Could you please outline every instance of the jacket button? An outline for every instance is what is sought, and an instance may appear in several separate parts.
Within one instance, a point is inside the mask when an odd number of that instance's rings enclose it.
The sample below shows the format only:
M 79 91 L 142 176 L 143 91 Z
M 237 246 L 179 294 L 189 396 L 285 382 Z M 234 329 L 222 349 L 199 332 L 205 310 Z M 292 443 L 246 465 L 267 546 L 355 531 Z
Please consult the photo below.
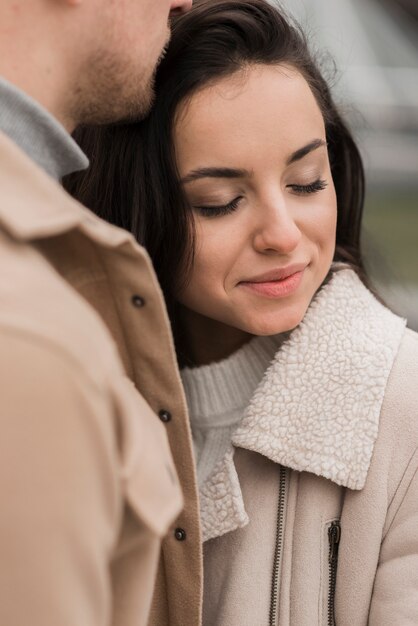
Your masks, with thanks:
M 167 423 L 171 421 L 172 417 L 171 413 L 169 411 L 165 410 L 160 410 L 158 415 L 162 422 Z
M 133 295 L 131 299 L 132 304 L 136 307 L 138 308 L 142 308 L 145 304 L 145 300 L 140 296 L 138 295 Z
M 186 534 L 185 530 L 181 528 L 176 528 L 174 534 L 175 538 L 179 541 L 184 541 L 186 538 Z

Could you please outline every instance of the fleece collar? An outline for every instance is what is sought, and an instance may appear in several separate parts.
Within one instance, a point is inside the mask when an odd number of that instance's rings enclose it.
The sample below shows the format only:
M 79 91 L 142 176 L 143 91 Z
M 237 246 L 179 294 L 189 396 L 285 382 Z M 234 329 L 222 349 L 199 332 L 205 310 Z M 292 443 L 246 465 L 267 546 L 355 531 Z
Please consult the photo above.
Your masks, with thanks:
M 233 459 L 233 445 L 262 454 L 274 462 L 298 471 L 307 471 L 326 478 L 344 487 L 359 491 L 364 487 L 378 433 L 380 413 L 388 378 L 405 329 L 405 321 L 380 304 L 352 270 L 344 269 L 336 272 L 330 282 L 323 286 L 311 304 L 303 321 L 277 353 L 251 400 L 243 419 L 233 436 L 230 450 L 201 489 L 201 508 L 204 539 L 219 536 L 248 523 Z

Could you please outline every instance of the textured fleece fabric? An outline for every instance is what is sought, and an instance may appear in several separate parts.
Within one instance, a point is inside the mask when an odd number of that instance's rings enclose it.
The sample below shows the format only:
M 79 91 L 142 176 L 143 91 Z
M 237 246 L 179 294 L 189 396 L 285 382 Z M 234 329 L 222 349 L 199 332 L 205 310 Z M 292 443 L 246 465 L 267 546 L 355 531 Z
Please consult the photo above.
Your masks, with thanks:
M 232 439 L 235 445 L 212 477 L 201 504 L 205 525 L 203 626 L 251 626 L 270 623 L 273 563 L 278 566 L 275 626 L 326 626 L 334 621 L 339 626 L 411 626 L 418 623 L 418 335 L 406 329 L 403 321 L 379 304 L 351 271 L 341 271 L 319 292 L 300 327 L 280 349 L 253 398 L 246 415 Z M 328 529 L 338 519 L 341 531 L 336 568 L 335 596 L 331 595 Z M 276 532 L 279 501 L 283 507 L 281 541 L 276 555 Z M 279 489 L 279 477 L 284 476 L 284 489 Z
M 234 446 L 257 452 L 275 462 L 299 471 L 308 471 L 331 480 L 339 485 L 358 490 L 364 486 L 378 432 L 380 411 L 388 378 L 405 328 L 405 322 L 378 302 L 353 271 L 345 269 L 336 272 L 331 281 L 318 292 L 303 321 L 279 350 L 255 392 L 243 419 L 234 434 L 228 451 L 201 489 L 201 515 L 204 541 L 224 534 L 248 523 L 237 474 L 233 461 Z
M 196 459 L 198 483 L 202 486 L 230 447 L 232 433 L 240 422 L 253 394 L 282 341 L 282 337 L 278 335 L 270 337 L 255 337 L 227 358 L 221 361 L 193 368 L 184 368 L 181 373 L 188 405 Z

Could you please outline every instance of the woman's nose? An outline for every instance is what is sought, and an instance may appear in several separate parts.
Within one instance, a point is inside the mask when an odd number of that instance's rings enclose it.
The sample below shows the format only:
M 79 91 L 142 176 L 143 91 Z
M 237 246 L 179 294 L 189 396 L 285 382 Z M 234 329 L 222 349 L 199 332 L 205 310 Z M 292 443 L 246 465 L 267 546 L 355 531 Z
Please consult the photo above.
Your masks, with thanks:
M 301 232 L 290 212 L 285 206 L 277 206 L 260 212 L 261 220 L 257 226 L 254 238 L 254 246 L 258 252 L 265 253 L 269 253 L 290 254 L 297 248 L 302 236 Z

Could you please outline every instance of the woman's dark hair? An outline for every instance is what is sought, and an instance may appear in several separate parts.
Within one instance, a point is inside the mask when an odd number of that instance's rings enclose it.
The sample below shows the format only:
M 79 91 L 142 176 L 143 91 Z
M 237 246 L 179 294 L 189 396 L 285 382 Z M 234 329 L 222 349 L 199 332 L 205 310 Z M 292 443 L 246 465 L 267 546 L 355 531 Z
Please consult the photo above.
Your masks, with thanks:
M 145 246 L 153 261 L 173 322 L 175 307 L 173 291 L 180 281 L 185 280 L 193 258 L 193 230 L 191 212 L 179 182 L 172 139 L 174 118 L 180 103 L 211 82 L 230 75 L 252 64 L 285 64 L 295 67 L 308 82 L 324 117 L 332 174 L 337 194 L 338 214 L 335 260 L 347 262 L 366 280 L 360 249 L 360 231 L 364 197 L 364 173 L 360 154 L 350 132 L 341 117 L 333 101 L 328 86 L 310 52 L 304 34 L 282 11 L 263 0 L 198 0 L 190 12 L 173 20 L 171 44 L 156 74 L 156 98 L 153 110 L 143 122 L 98 127 L 84 127 L 77 130 L 74 136 L 90 159 L 91 164 L 87 172 L 70 176 L 64 183 L 69 192 L 104 219 L 132 232 L 139 242 Z

